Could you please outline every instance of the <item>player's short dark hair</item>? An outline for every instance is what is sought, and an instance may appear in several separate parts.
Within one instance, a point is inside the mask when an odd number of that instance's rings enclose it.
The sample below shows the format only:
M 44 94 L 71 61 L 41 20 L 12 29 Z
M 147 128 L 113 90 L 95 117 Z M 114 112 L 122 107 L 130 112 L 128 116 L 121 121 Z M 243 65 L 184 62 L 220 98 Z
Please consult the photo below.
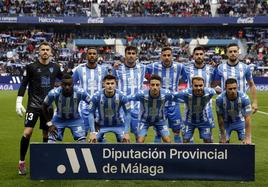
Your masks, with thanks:
M 40 43 L 38 47 L 39 50 L 40 48 L 40 47 L 44 45 L 45 46 L 49 46 L 51 48 L 50 42 L 49 44 L 47 41 L 44 41 Z
M 204 78 L 200 76 L 193 76 L 192 79 L 192 85 L 195 79 L 196 80 L 202 80 L 204 84 Z
M 172 51 L 171 47 L 163 47 L 161 51 L 162 52 L 167 51 L 169 51 L 167 50 Z
M 154 74 L 150 77 L 149 82 L 151 82 L 151 80 L 157 80 L 161 82 L 162 84 L 162 79 L 159 75 L 155 74 Z
M 103 82 L 107 80 L 115 80 L 116 82 L 116 77 L 113 75 L 107 74 L 109 75 L 107 75 L 103 78 Z
M 72 79 L 72 76 L 69 74 L 67 73 L 62 76 L 62 80 L 67 79 Z
M 91 47 L 93 46 L 89 47 L 88 46 L 87 52 L 87 54 L 89 50 L 96 50 L 97 54 L 98 53 L 98 49 L 95 47 Z
M 225 82 L 225 88 L 228 84 L 232 84 L 236 83 L 237 85 L 237 80 L 234 78 L 228 78 Z
M 195 53 L 195 51 L 200 50 L 205 51 L 204 47 L 200 46 L 198 46 L 194 48 L 193 53 Z
M 238 47 L 239 48 L 238 44 L 234 43 L 231 43 L 227 45 L 226 49 L 230 48 L 231 47 Z
M 125 53 L 128 51 L 135 51 L 137 54 L 138 50 L 137 47 L 133 46 L 127 46 L 125 49 Z

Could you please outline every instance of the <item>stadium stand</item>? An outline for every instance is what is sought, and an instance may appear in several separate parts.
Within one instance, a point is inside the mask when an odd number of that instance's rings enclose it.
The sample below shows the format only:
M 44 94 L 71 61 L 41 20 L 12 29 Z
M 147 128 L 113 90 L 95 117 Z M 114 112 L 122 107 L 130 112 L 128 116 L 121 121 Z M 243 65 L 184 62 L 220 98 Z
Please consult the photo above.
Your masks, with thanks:
M 255 75 L 267 75 L 266 70 L 258 67 L 268 67 L 267 56 L 268 37 L 267 18 L 267 1 L 261 0 L 231 0 L 224 1 L 190 0 L 158 1 L 146 0 L 142 1 L 106 0 L 95 1 L 81 0 L 42 0 L 38 1 L 32 0 L 0 0 L 0 69 L 1 75 L 21 75 L 25 64 L 31 62 L 37 57 L 36 50 L 40 42 L 45 40 L 52 43 L 54 52 L 54 61 L 60 63 L 63 68 L 72 68 L 84 61 L 85 51 L 89 46 L 97 46 L 100 52 L 100 62 L 112 63 L 123 58 L 122 46 L 131 45 L 137 46 L 140 52 L 139 59 L 142 63 L 151 63 L 159 59 L 161 46 L 170 45 L 173 49 L 174 59 L 179 62 L 188 62 L 191 58 L 191 50 L 197 45 L 202 45 L 206 47 L 206 53 L 207 61 L 219 62 L 225 58 L 224 46 L 231 42 L 239 43 L 241 50 L 241 59 L 252 66 Z M 93 11 L 96 15 L 100 14 L 104 18 L 93 18 Z

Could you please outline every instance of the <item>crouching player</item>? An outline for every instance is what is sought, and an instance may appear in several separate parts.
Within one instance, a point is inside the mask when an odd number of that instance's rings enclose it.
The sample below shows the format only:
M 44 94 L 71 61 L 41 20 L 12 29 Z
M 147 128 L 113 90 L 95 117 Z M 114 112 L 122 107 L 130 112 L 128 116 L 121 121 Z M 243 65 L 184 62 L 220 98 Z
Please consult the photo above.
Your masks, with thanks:
M 89 119 L 90 133 L 89 142 L 94 143 L 98 142 L 103 143 L 104 138 L 104 134 L 111 132 L 115 133 L 118 142 L 122 142 L 126 143 L 130 142 L 129 134 L 128 131 L 130 123 L 130 115 L 129 111 L 130 109 L 130 105 L 128 101 L 126 96 L 123 95 L 123 93 L 116 89 L 116 77 L 112 75 L 106 75 L 103 80 L 104 89 L 98 92 L 92 96 L 89 106 Z M 96 132 L 94 121 L 94 115 L 97 110 L 99 117 L 99 128 L 100 128 L 98 132 Z M 121 112 L 124 111 L 125 115 Z
M 48 143 L 53 143 L 57 140 L 62 141 L 64 133 L 65 127 L 70 129 L 75 140 L 79 142 L 85 142 L 86 139 L 85 134 L 85 130 L 83 120 L 80 116 L 78 110 L 79 103 L 83 100 L 88 103 L 90 98 L 88 94 L 81 88 L 73 86 L 72 76 L 66 73 L 62 78 L 61 86 L 50 91 L 46 97 L 43 103 L 43 112 L 46 119 L 48 120 L 47 125 L 49 128 L 49 132 Z M 54 101 L 56 106 L 56 111 L 52 119 L 49 114 L 49 107 Z
M 213 142 L 212 135 L 212 128 L 214 127 L 210 122 L 208 114 L 206 111 L 207 105 L 210 101 L 212 97 L 216 94 L 215 90 L 211 88 L 204 88 L 204 80 L 202 77 L 196 76 L 192 78 L 192 87 L 184 90 L 178 94 L 179 99 L 183 100 L 185 104 L 185 118 L 183 132 L 183 142 L 185 143 L 189 143 L 194 134 L 194 130 L 197 128 L 199 131 L 200 138 L 203 139 L 204 143 L 211 143 Z
M 238 91 L 237 79 L 232 78 L 228 78 L 225 83 L 225 91 L 218 96 L 216 100 L 216 109 L 218 118 L 218 122 L 220 130 L 220 143 L 229 143 L 231 134 L 232 131 L 236 131 L 238 135 L 238 139 L 245 144 L 250 144 L 251 140 L 250 115 L 252 110 L 251 108 L 251 104 L 250 100 L 248 96 L 242 92 Z
M 168 101 L 174 101 L 178 102 L 178 98 L 174 96 L 177 94 L 173 94 L 168 90 L 161 88 L 162 80 L 160 76 L 155 74 L 151 76 L 149 83 L 149 89 L 138 93 L 133 96 L 129 97 L 129 100 L 139 101 L 140 103 L 139 125 L 138 126 L 138 136 L 137 143 L 144 143 L 147 132 L 149 127 L 152 125 L 157 132 L 157 134 L 161 135 L 163 142 L 167 143 L 171 143 L 171 140 L 168 126 L 167 125 L 164 111 L 165 109 L 165 103 Z

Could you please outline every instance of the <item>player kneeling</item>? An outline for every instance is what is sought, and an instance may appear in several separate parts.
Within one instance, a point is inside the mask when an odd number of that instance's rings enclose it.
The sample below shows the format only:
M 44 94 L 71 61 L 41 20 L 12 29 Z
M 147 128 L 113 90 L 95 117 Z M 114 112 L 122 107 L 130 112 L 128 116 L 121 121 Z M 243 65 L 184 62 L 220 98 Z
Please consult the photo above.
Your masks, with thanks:
M 213 142 L 212 135 L 212 129 L 214 126 L 210 121 L 209 114 L 206 110 L 207 105 L 215 94 L 216 94 L 215 90 L 211 88 L 205 88 L 204 85 L 204 80 L 203 78 L 198 76 L 194 76 L 193 78 L 192 76 L 192 87 L 186 89 L 179 93 L 179 99 L 183 100 L 185 104 L 185 118 L 183 132 L 183 142 L 185 143 L 189 143 L 193 136 L 196 128 L 199 130 L 200 138 L 204 140 L 202 141 L 205 143 L 211 143 Z
M 169 129 L 166 123 L 165 112 L 165 103 L 169 101 L 174 101 L 178 102 L 178 93 L 171 94 L 170 91 L 161 88 L 162 80 L 160 76 L 156 75 L 152 75 L 150 79 L 149 86 L 149 90 L 142 91 L 133 96 L 129 97 L 129 101 L 140 101 L 140 113 L 139 120 L 140 118 L 138 129 L 138 136 L 137 143 L 144 143 L 147 132 L 149 127 L 152 125 L 157 132 L 157 134 L 161 135 L 163 142 L 167 143 L 171 143 L 170 132 L 169 134 Z
M 79 142 L 85 142 L 86 139 L 85 134 L 84 124 L 82 119 L 79 114 L 78 109 L 79 104 L 82 100 L 89 103 L 89 96 L 84 90 L 73 85 L 73 81 L 71 75 L 65 74 L 62 79 L 61 86 L 57 88 L 52 89 L 48 94 L 45 99 L 43 105 L 43 112 L 45 117 L 48 121 L 47 124 L 49 127 L 49 132 L 48 143 L 53 143 L 57 140 L 62 141 L 64 133 L 65 127 L 70 129 L 75 140 Z M 54 101 L 56 106 L 56 111 L 52 119 L 49 113 L 49 108 Z
M 117 141 L 120 142 L 129 143 L 130 141 L 129 135 L 128 131 L 130 123 L 130 115 L 129 111 L 130 109 L 130 105 L 128 101 L 126 96 L 123 95 L 123 93 L 116 89 L 116 77 L 112 75 L 106 75 L 103 80 L 104 89 L 98 92 L 92 96 L 89 106 L 89 119 L 90 133 L 89 142 L 94 143 L 98 142 L 103 143 L 104 138 L 104 134 L 111 132 L 115 133 Z M 99 131 L 97 132 L 95 128 L 94 120 L 94 116 L 95 112 L 98 112 L 99 120 Z M 122 111 L 124 111 L 125 115 L 122 114 Z
M 219 126 L 220 130 L 220 143 L 229 143 L 231 134 L 232 131 L 236 131 L 238 135 L 238 139 L 245 144 L 250 144 L 251 142 L 250 115 L 252 111 L 250 100 L 248 96 L 242 92 L 238 91 L 237 79 L 232 78 L 228 78 L 225 83 L 225 91 L 217 97 L 216 102 L 216 108 L 218 119 Z

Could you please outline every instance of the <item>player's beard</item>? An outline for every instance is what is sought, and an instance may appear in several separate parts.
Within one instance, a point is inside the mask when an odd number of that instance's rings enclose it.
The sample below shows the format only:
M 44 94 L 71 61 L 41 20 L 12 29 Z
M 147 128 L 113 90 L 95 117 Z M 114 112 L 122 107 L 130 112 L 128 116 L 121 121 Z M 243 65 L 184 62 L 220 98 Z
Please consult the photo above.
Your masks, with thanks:
M 131 66 L 129 67 L 135 66 L 136 60 L 134 59 L 126 59 L 126 62 L 127 66 Z
M 47 54 L 45 54 L 41 56 L 41 60 L 44 61 L 48 60 L 49 59 L 49 55 Z
M 70 88 L 70 89 L 66 91 L 67 90 L 63 90 L 63 95 L 66 97 L 70 97 L 71 96 L 73 92 L 73 88 Z
M 228 95 L 228 99 L 232 101 L 234 101 L 237 97 L 237 93 L 229 93 Z
M 163 63 L 165 67 L 170 67 L 172 62 L 173 61 L 168 60 L 164 60 L 166 61 L 163 61 Z
M 95 59 L 88 59 L 88 63 L 93 64 L 97 62 L 97 58 L 93 58 Z
M 159 95 L 159 91 L 157 90 L 152 89 L 150 92 L 150 95 L 153 97 L 158 97 Z
M 202 65 L 204 62 L 204 60 L 200 59 L 196 59 L 195 61 L 197 65 Z
M 203 91 L 205 90 L 201 89 L 200 90 L 196 90 L 194 94 L 195 94 L 195 96 L 199 97 L 203 96 Z
M 230 57 L 229 60 L 232 64 L 236 64 L 236 63 L 238 59 L 237 57 Z

